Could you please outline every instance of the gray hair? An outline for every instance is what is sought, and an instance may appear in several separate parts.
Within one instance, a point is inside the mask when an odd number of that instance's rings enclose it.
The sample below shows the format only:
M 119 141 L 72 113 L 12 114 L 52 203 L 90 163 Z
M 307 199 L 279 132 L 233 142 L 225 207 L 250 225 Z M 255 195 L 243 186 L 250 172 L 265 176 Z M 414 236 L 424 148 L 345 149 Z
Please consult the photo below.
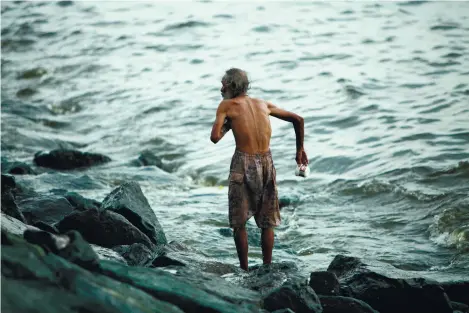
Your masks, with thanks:
M 233 93 L 233 96 L 236 97 L 248 91 L 250 87 L 250 82 L 246 72 L 240 69 L 236 68 L 231 68 L 226 71 L 224 76 L 223 76 L 222 80 L 225 84 L 229 86 Z

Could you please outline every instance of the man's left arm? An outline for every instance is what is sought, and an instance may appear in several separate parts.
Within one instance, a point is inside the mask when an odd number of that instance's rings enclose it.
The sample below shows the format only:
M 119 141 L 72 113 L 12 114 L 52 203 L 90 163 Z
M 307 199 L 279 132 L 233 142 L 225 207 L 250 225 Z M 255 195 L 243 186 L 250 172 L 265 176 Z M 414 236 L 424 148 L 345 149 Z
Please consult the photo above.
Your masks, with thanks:
M 231 128 L 231 123 L 229 119 L 227 117 L 227 107 L 226 102 L 222 101 L 219 106 L 216 113 L 216 119 L 213 125 L 210 139 L 211 139 L 212 142 L 216 144 Z

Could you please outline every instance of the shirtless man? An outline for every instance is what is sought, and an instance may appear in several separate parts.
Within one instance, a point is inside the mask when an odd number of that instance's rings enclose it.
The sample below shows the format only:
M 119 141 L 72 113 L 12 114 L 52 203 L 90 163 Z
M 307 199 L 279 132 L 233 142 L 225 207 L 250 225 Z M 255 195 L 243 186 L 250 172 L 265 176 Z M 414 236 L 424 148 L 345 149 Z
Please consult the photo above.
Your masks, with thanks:
M 269 115 L 293 123 L 296 136 L 296 164 L 308 164 L 308 159 L 303 147 L 304 133 L 304 123 L 303 118 L 294 113 L 283 110 L 266 101 L 248 97 L 249 81 L 245 71 L 235 68 L 227 70 L 221 81 L 222 85 L 221 92 L 223 99 L 219 105 L 216 114 L 216 119 L 213 126 L 210 139 L 215 144 L 232 128 L 236 143 L 236 149 L 231 162 L 229 180 L 229 218 L 230 226 L 234 231 L 234 238 L 241 269 L 248 270 L 248 243 L 245 225 L 249 218 L 253 216 L 258 227 L 262 229 L 261 242 L 264 264 L 270 264 L 272 259 L 272 251 L 274 243 L 274 233 L 273 228 L 279 225 L 281 220 L 280 216 L 276 180 L 276 172 L 270 150 L 271 128 Z

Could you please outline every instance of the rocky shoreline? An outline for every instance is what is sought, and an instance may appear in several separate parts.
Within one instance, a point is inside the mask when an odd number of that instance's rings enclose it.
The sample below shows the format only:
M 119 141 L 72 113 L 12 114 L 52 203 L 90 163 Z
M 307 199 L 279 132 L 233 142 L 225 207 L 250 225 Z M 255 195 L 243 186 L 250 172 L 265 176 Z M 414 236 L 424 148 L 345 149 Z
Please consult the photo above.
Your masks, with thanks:
M 42 194 L 18 184 L 12 175 L 35 174 L 35 169 L 18 162 L 4 164 L 2 159 L 2 215 L 1 220 L 2 242 L 2 269 L 1 312 L 213 312 L 263 312 L 364 313 L 368 312 L 397 313 L 417 312 L 440 313 L 469 312 L 469 281 L 442 283 L 421 278 L 392 277 L 355 257 L 337 255 L 324 271 L 312 272 L 309 277 L 302 277 L 294 263 L 275 263 L 268 266 L 254 266 L 246 273 L 233 265 L 211 260 L 202 254 L 176 242 L 168 242 L 164 231 L 137 182 L 127 182 L 117 187 L 101 201 L 85 198 L 74 192 L 60 190 L 53 193 Z M 93 166 L 111 160 L 106 156 L 67 150 L 57 150 L 50 153 L 36 155 L 36 165 L 62 170 Z

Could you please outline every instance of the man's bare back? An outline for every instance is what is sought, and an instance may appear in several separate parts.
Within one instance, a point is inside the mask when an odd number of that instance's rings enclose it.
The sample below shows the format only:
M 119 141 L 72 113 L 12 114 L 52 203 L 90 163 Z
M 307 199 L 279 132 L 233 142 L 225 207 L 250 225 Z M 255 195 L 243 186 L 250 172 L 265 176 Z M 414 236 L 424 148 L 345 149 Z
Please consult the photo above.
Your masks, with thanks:
M 226 117 L 227 117 L 233 132 L 236 143 L 236 148 L 241 151 L 252 154 L 257 153 L 262 153 L 268 151 L 270 146 L 271 128 L 269 116 L 270 112 L 267 103 L 261 100 L 244 96 L 232 99 L 224 100 L 222 105 L 226 108 Z

